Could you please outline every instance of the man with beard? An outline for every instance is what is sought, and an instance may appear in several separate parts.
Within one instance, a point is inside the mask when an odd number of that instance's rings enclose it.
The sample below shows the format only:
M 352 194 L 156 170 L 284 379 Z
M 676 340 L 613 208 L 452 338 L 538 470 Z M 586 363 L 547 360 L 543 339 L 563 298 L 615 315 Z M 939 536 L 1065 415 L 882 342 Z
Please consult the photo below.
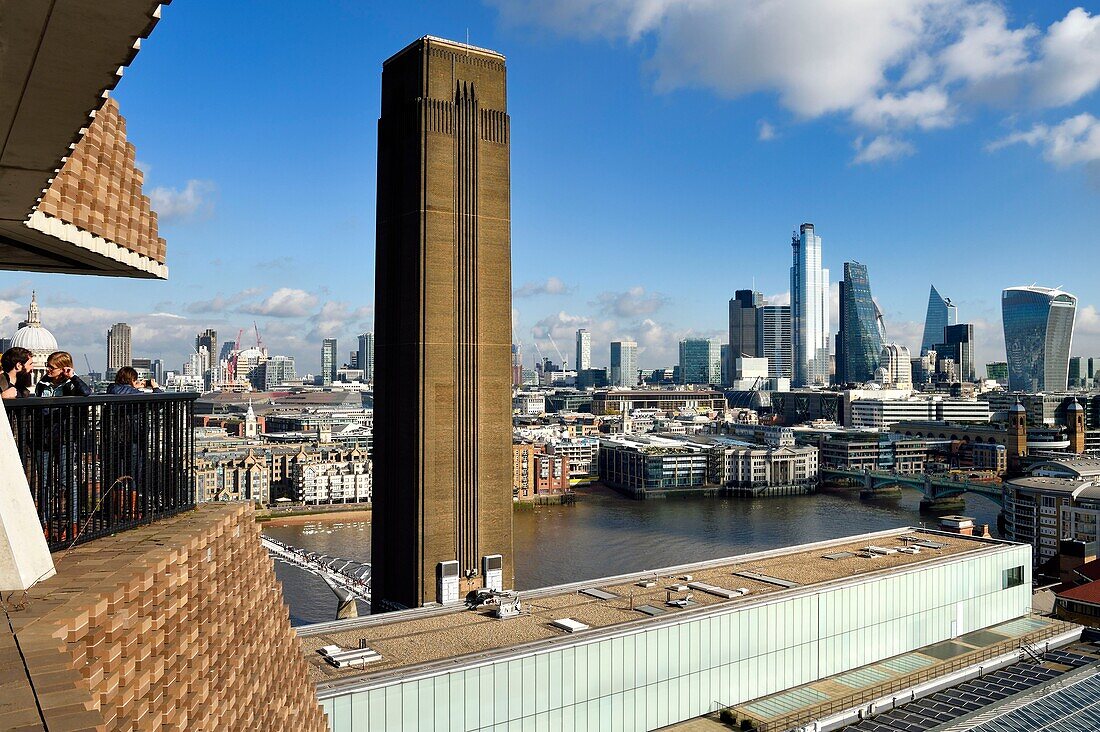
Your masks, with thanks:
M 0 398 L 7 399 L 30 397 L 30 390 L 32 383 L 32 365 L 33 355 L 30 350 L 20 347 L 14 347 L 9 349 L 0 356 Z

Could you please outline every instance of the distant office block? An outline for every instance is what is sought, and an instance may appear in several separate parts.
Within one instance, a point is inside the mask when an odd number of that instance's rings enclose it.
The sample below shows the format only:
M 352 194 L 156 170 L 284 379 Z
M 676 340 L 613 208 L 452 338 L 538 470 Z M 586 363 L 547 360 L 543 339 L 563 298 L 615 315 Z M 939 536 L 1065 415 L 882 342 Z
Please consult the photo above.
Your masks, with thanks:
M 107 354 L 107 368 L 108 374 L 112 374 L 122 367 L 132 365 L 131 327 L 125 323 L 117 323 L 107 330 L 106 346 Z
M 997 381 L 1003 384 L 1007 384 L 1008 380 L 1008 366 L 1007 362 L 991 362 L 986 364 L 986 378 Z
M 937 354 L 937 360 L 951 359 L 954 363 L 959 380 L 964 381 L 974 381 L 976 377 L 973 353 L 974 332 L 972 324 L 964 323 L 944 327 L 943 342 L 935 344 L 934 349 Z
M 684 339 L 679 345 L 680 383 L 689 384 L 714 385 L 719 384 L 721 380 L 721 362 L 720 343 L 715 339 Z
M 321 385 L 331 385 L 336 379 L 336 373 L 339 365 L 337 362 L 337 339 L 331 338 L 323 339 L 321 353 Z
M 633 341 L 615 341 L 610 343 L 610 377 L 612 386 L 625 386 L 632 387 L 637 385 L 638 374 L 637 357 L 637 343 Z
M 576 354 L 575 369 L 579 372 L 591 368 L 591 333 L 586 329 L 579 329 L 576 333 Z
M 793 373 L 791 306 L 779 306 L 765 305 L 760 308 L 757 319 L 757 345 L 756 352 L 757 356 L 767 358 L 769 363 L 769 376 L 773 378 L 791 378 Z

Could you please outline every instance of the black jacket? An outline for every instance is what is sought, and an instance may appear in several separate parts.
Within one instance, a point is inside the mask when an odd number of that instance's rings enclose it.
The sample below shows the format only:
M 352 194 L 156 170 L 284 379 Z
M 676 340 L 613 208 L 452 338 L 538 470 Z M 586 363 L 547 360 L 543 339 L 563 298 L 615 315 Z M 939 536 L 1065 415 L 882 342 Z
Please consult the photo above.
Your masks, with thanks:
M 72 396 L 80 396 L 87 397 L 92 395 L 92 389 L 88 386 L 78 377 L 75 375 L 60 384 L 56 384 L 44 378 L 38 382 L 35 393 L 37 397 Z

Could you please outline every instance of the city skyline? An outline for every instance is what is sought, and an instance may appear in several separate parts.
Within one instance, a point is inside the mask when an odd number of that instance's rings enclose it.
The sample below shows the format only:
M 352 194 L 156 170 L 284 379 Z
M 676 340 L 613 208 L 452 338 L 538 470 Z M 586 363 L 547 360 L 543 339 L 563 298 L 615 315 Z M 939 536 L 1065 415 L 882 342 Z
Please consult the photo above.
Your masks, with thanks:
M 1053 249 L 1069 260 L 1089 254 L 1080 234 L 1095 224 L 1094 155 L 1088 145 L 1097 82 L 1080 70 L 1048 62 L 1071 28 L 1094 29 L 1097 19 L 1071 3 L 1005 4 L 970 22 L 1001 33 L 1001 77 L 962 54 L 957 30 L 941 41 L 895 35 L 896 56 L 871 48 L 867 66 L 882 77 L 854 86 L 866 98 L 823 101 L 793 78 L 739 78 L 740 87 L 725 88 L 702 72 L 704 61 L 722 69 L 732 61 L 719 55 L 674 68 L 668 53 L 681 48 L 668 29 L 681 10 L 665 5 L 649 19 L 618 5 L 581 40 L 557 23 L 565 18 L 590 19 L 587 2 L 556 19 L 548 8 L 429 3 L 417 8 L 319 6 L 303 23 L 274 13 L 255 19 L 242 9 L 194 3 L 164 8 L 171 20 L 143 47 L 141 64 L 129 70 L 116 91 L 171 250 L 169 283 L 141 282 L 119 294 L 110 279 L 18 274 L 0 276 L 0 327 L 8 336 L 25 311 L 30 288 L 39 289 L 43 316 L 64 348 L 103 367 L 102 333 L 115 321 L 134 326 L 134 355 L 160 357 L 179 368 L 196 334 L 211 326 L 227 337 L 257 320 L 272 352 L 295 356 L 302 372 L 317 373 L 321 338 L 352 344 L 357 334 L 374 328 L 372 306 L 373 244 L 374 150 L 358 142 L 377 116 L 378 60 L 409 37 L 429 32 L 487 46 L 505 50 L 523 81 L 512 110 L 528 132 L 515 142 L 514 175 L 527 182 L 514 193 L 516 329 L 529 365 L 535 356 L 532 340 L 550 352 L 547 329 L 562 348 L 582 326 L 592 332 L 593 365 L 606 363 L 609 340 L 637 339 L 641 367 L 671 366 L 683 337 L 722 337 L 728 299 L 749 286 L 778 303 L 788 297 L 785 234 L 803 220 L 817 223 L 825 240 L 824 265 L 836 273 L 847 259 L 868 264 L 892 339 L 919 352 L 928 285 L 949 294 L 975 329 L 975 364 L 1004 359 L 998 296 L 1003 288 L 1037 281 L 1080 296 L 1074 355 L 1100 354 L 1100 293 L 1082 269 L 1029 258 L 1036 247 Z M 1066 88 L 1062 103 L 1008 100 L 1000 106 L 975 102 L 997 77 L 1020 80 L 1027 69 L 1052 75 L 1049 88 Z M 309 42 L 322 37 L 334 55 L 307 72 L 270 48 Z M 592 100 L 583 135 L 541 87 Z M 200 90 L 222 114 L 180 121 L 178 94 Z M 232 26 L 247 19 L 276 43 L 242 48 Z M 789 187 L 789 170 L 808 155 L 818 180 L 804 191 Z M 189 63 L 191 34 L 217 25 L 199 69 Z M 302 111 L 256 127 L 257 110 L 278 102 Z M 913 58 L 932 58 L 931 83 L 917 84 Z M 334 111 L 326 100 L 348 86 L 362 91 Z M 721 28 L 736 13 L 700 6 Z M 828 8 L 817 20 L 828 29 L 847 11 Z M 868 157 L 888 152 L 890 140 L 905 157 L 871 163 Z M 277 189 L 257 182 L 281 179 L 287 170 L 299 184 Z M 886 13 L 868 21 L 895 31 L 901 20 Z M 1062 133 L 1066 154 L 1056 158 L 1046 142 Z M 616 135 L 625 120 L 642 120 L 638 133 Z M 319 228 L 313 211 L 344 211 Z M 651 139 L 682 140 L 667 150 L 653 149 Z M 852 59 L 868 49 L 848 38 Z M 775 23 L 784 19 L 788 3 L 777 3 Z M 288 100 L 286 79 L 302 79 Z M 922 4 L 905 2 L 905 11 L 920 15 Z M 175 145 L 180 134 L 194 138 L 196 145 Z M 826 43 L 814 53 L 843 54 Z M 959 265 L 961 252 L 982 252 Z M 700 262 L 713 275 L 700 283 Z M 1060 125 L 1077 118 L 1077 132 Z

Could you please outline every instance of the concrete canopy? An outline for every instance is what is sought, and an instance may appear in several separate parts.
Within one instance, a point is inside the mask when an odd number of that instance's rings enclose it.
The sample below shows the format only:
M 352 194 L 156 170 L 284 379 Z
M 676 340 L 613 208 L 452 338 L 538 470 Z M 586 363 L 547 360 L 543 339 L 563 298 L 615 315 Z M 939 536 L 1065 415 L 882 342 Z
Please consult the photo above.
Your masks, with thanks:
M 153 278 L 166 278 L 163 241 L 156 236 L 156 217 L 141 194 L 141 175 L 132 167 L 132 145 L 127 159 L 124 127 L 113 121 L 108 133 L 110 146 L 86 145 L 86 134 L 116 83 L 160 18 L 162 2 L 147 0 L 112 0 L 43 2 L 23 0 L 0 0 L 0 269 Z M 112 121 L 118 119 L 117 106 L 110 110 Z M 83 154 L 84 162 L 72 163 L 73 157 Z

